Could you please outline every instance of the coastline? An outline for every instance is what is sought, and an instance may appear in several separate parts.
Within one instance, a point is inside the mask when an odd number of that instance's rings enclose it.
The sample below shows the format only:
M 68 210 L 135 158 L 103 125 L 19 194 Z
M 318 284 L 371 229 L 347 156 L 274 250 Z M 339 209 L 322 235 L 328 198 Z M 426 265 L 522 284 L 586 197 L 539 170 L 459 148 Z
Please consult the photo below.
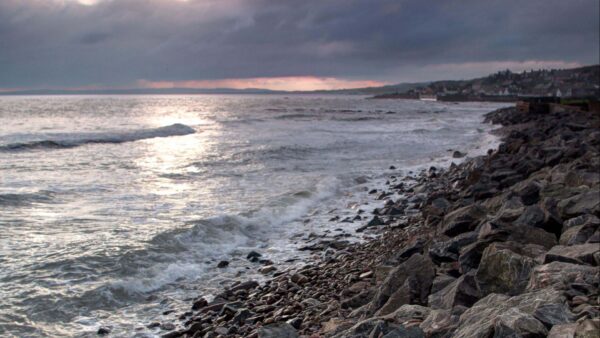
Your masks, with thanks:
M 496 333 L 558 337 L 570 332 L 591 332 L 598 328 L 598 265 L 600 258 L 598 227 L 599 206 L 597 193 L 600 181 L 596 174 L 600 168 L 597 148 L 600 144 L 599 117 L 590 113 L 569 111 L 547 114 L 522 113 L 512 107 L 488 113 L 485 121 L 500 125 L 503 144 L 486 156 L 475 157 L 445 170 L 432 168 L 413 177 L 390 177 L 387 190 L 379 193 L 386 206 L 363 218 L 366 230 L 379 235 L 363 243 L 352 244 L 342 240 L 321 242 L 305 249 L 321 254 L 314 262 L 292 271 L 275 272 L 272 278 L 262 285 L 252 281 L 235 284 L 209 302 L 201 297 L 194 300 L 190 310 L 180 315 L 182 329 L 174 330 L 176 325 L 150 324 L 163 327 L 163 337 L 333 337 L 389 337 L 400 336 L 429 337 L 477 337 Z M 386 195 L 392 191 L 404 196 L 394 201 Z

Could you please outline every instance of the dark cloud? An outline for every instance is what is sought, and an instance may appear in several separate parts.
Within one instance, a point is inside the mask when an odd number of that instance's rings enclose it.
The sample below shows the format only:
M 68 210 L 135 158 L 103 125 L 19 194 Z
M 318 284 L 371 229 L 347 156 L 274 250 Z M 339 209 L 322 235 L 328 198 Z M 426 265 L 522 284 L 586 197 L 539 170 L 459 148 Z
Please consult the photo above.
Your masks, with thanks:
M 75 0 L 1 0 L 0 5 L 0 88 L 97 85 L 129 85 L 140 79 L 159 81 L 205 80 L 209 79 L 306 75 L 383 80 L 387 81 L 424 80 L 446 76 L 468 76 L 485 70 L 486 65 L 589 64 L 599 62 L 599 4 L 598 0 L 463 1 L 338 0 L 99 0 L 93 5 L 83 5 Z

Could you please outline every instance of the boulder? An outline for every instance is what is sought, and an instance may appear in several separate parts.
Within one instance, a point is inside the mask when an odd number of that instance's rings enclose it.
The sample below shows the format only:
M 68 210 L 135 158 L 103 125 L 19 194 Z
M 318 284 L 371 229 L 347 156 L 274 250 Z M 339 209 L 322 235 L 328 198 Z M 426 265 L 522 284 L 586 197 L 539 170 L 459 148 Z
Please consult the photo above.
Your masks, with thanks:
M 469 271 L 477 269 L 484 251 L 491 243 L 495 242 L 496 238 L 490 238 L 492 239 L 481 240 L 471 244 L 461 249 L 459 258 L 458 263 L 459 261 L 460 272 L 464 274 L 468 273 Z
M 399 300 L 403 299 L 410 303 L 417 303 L 424 304 L 429 293 L 435 273 L 434 266 L 430 259 L 420 254 L 414 254 L 407 260 L 392 270 L 382 284 L 378 288 L 374 297 L 368 307 L 369 312 L 374 313 L 383 307 L 390 299 L 394 295 L 389 305 L 385 310 L 390 312 L 394 310 L 392 304 L 400 306 Z
M 455 236 L 462 233 L 474 230 L 480 220 L 486 216 L 486 210 L 480 205 L 475 204 L 460 208 L 446 215 L 443 220 L 443 233 L 448 236 Z
M 537 181 L 528 181 L 523 185 L 515 188 L 515 192 L 519 197 L 524 205 L 530 205 L 534 204 L 538 202 L 540 198 L 539 194 L 541 189 L 541 184 Z
M 577 328 L 577 323 L 566 323 L 568 324 L 563 324 L 555 325 L 551 328 L 548 334 L 547 338 L 575 338 L 575 332 Z
M 387 315 L 380 317 L 381 319 L 398 324 L 405 324 L 411 322 L 417 321 L 421 321 L 428 317 L 431 311 L 431 309 L 425 306 L 405 304 L 400 307 L 393 312 Z
M 454 315 L 448 310 L 432 310 L 425 320 L 419 325 L 426 337 L 443 337 L 447 336 L 457 327 L 458 321 L 458 316 Z
M 534 317 L 542 323 L 548 328 L 558 325 L 569 323 L 573 321 L 574 317 L 566 303 L 556 303 L 554 304 L 548 304 L 542 305 L 537 308 L 533 314 Z
M 593 284 L 598 281 L 599 273 L 598 268 L 590 266 L 556 261 L 547 264 L 536 266 L 533 270 L 526 290 L 538 290 L 546 288 L 563 289 L 569 284 L 577 282 L 582 282 L 588 284 Z
M 518 225 L 529 226 L 541 228 L 545 230 L 558 236 L 560 236 L 562 229 L 562 222 L 555 217 L 551 213 L 544 210 L 538 205 L 532 205 L 527 207 L 519 218 L 514 222 Z
M 551 250 L 546 253 L 544 263 L 549 263 L 555 261 L 580 264 L 598 265 L 599 262 L 595 260 L 594 254 L 600 251 L 599 245 L 595 243 L 590 243 L 588 244 L 581 244 L 569 246 L 564 246 L 560 245 L 554 246 Z
M 434 278 L 431 290 L 432 295 L 433 294 L 443 289 L 450 284 L 456 280 L 456 278 L 445 274 L 441 274 L 443 275 L 438 275 Z
M 290 324 L 283 322 L 279 322 L 281 323 L 276 323 L 263 326 L 258 329 L 258 338 L 298 338 L 299 336 L 296 330 Z
M 558 203 L 558 211 L 561 218 L 566 219 L 578 216 L 584 214 L 589 214 L 600 215 L 600 194 L 594 190 L 589 190 L 584 192 L 563 200 Z
M 563 225 L 563 232 L 560 237 L 559 244 L 564 245 L 573 245 L 586 243 L 600 227 L 600 219 L 593 215 L 585 214 L 565 221 Z
M 493 293 L 480 300 L 460 316 L 458 327 L 452 337 L 459 338 L 482 337 L 544 337 L 548 332 L 544 324 L 533 315 L 542 307 L 554 304 L 565 304 L 566 300 L 559 290 L 540 290 L 535 292 L 531 292 L 512 297 L 505 295 Z
M 429 250 L 429 255 L 433 261 L 437 264 L 444 262 L 458 261 L 459 253 L 461 248 L 472 243 L 476 241 L 478 236 L 477 232 L 468 232 L 459 235 L 446 241 L 442 241 L 432 244 Z
M 479 292 L 477 288 L 474 273 L 470 273 L 463 275 L 438 292 L 431 294 L 428 299 L 430 307 L 434 309 L 444 309 L 449 310 L 458 305 L 469 307 L 475 303 L 479 298 Z
M 504 243 L 493 243 L 484 250 L 480 264 L 475 276 L 477 286 L 482 296 L 485 296 L 491 293 L 501 293 L 511 295 L 515 295 L 524 291 L 528 283 L 531 272 L 537 264 L 533 258 L 514 252 L 519 250 L 515 250 L 518 244 L 513 242 Z

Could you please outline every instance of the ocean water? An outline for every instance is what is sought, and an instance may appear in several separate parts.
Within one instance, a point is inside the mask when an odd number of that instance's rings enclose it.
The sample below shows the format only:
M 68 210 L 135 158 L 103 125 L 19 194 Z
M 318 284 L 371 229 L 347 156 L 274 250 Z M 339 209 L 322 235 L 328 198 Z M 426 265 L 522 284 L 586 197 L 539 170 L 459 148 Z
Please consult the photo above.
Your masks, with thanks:
M 245 258 L 248 252 L 255 249 L 284 269 L 309 259 L 308 254 L 297 250 L 309 233 L 353 232 L 362 222 L 344 223 L 328 220 L 334 215 L 354 214 L 359 207 L 366 210 L 377 206 L 365 190 L 382 184 L 388 174 L 401 175 L 433 163 L 446 166 L 452 161 L 450 148 L 478 155 L 495 145 L 496 139 L 488 133 L 492 126 L 481 124 L 483 114 L 503 105 L 487 103 L 448 103 L 401 100 L 371 100 L 358 96 L 211 95 L 207 96 L 68 96 L 0 97 L 0 337 L 67 337 L 94 336 L 99 326 L 111 327 L 113 336 L 153 337 L 165 331 L 145 328 L 151 321 L 176 322 L 176 316 L 190 307 L 190 299 L 202 295 L 210 297 L 232 281 L 263 278 Z M 226 269 L 215 268 L 220 259 L 231 261 Z

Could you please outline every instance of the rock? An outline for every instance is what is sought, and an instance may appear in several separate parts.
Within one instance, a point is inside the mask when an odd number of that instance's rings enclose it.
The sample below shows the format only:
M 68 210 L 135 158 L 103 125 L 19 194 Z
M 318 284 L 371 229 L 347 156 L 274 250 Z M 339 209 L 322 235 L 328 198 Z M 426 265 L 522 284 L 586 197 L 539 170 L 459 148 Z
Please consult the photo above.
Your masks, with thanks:
M 301 327 L 302 323 L 302 319 L 297 317 L 289 320 L 286 322 L 289 324 L 294 328 L 298 330 Z
M 263 326 L 258 329 L 258 338 L 295 338 L 299 337 L 297 332 L 292 325 L 282 322 L 280 323 L 276 323 Z
M 524 205 L 531 205 L 537 203 L 540 199 L 539 192 L 540 194 L 541 187 L 540 183 L 536 181 L 528 181 L 526 185 L 519 188 L 514 192 L 519 196 L 521 200 Z
M 465 154 L 467 153 L 463 153 L 459 151 L 454 151 L 452 156 L 454 157 L 452 158 L 461 158 L 467 155 Z
M 476 204 L 460 208 L 446 215 L 443 221 L 443 233 L 448 236 L 455 236 L 462 233 L 474 230 L 477 224 L 486 214 L 486 209 Z
M 567 323 L 569 324 L 564 324 L 554 325 L 549 332 L 547 338 L 575 338 L 575 332 L 577 328 L 577 323 Z
M 582 321 L 578 323 L 575 333 L 575 337 L 580 338 L 596 338 L 600 337 L 600 318 L 595 318 L 593 319 L 587 319 Z
M 299 285 L 302 285 L 308 282 L 309 280 L 309 278 L 304 275 L 299 273 L 294 273 L 296 274 L 292 274 L 292 275 L 290 278 L 291 281 Z
M 597 267 L 561 262 L 556 261 L 546 264 L 537 266 L 533 269 L 529 283 L 527 287 L 528 290 L 538 290 L 551 287 L 551 288 L 560 289 L 564 288 L 566 285 L 577 282 L 582 282 L 588 284 L 592 284 L 597 282 L 599 273 Z
M 556 261 L 579 264 L 599 265 L 599 263 L 594 259 L 594 254 L 600 251 L 599 245 L 595 243 L 590 244 L 581 244 L 569 246 L 565 246 L 559 245 L 555 246 L 549 251 L 546 254 L 544 262 L 545 264 Z
M 558 303 L 556 304 L 548 304 L 542 305 L 537 308 L 533 314 L 534 317 L 542 323 L 548 328 L 550 328 L 556 325 L 564 324 L 572 322 L 574 318 L 568 307 L 566 303 Z
M 475 242 L 461 249 L 458 261 L 461 273 L 465 274 L 470 271 L 478 268 L 480 261 L 484 251 L 489 245 L 495 241 L 494 239 L 488 239 Z
M 261 254 L 255 251 L 250 251 L 247 256 L 246 258 L 250 261 L 253 262 L 257 262 L 262 256 Z
M 589 190 L 588 192 L 581 193 L 569 198 L 562 200 L 558 203 L 558 211 L 560 216 L 564 219 L 575 217 L 584 214 L 591 214 L 600 215 L 600 194 L 596 191 Z
M 526 289 L 532 269 L 537 265 L 533 258 L 521 255 L 513 251 L 517 243 L 492 243 L 484 250 L 480 264 L 475 276 L 477 286 L 483 296 L 493 293 L 501 293 L 511 295 L 519 294 Z
M 434 278 L 431 290 L 431 294 L 433 294 L 443 289 L 450 284 L 456 280 L 456 278 L 448 275 L 442 274 L 443 275 L 438 275 Z
M 512 297 L 493 293 L 480 300 L 460 316 L 458 327 L 452 336 L 458 338 L 483 337 L 543 337 L 548 333 L 546 328 L 533 314 L 541 307 L 554 304 L 564 304 L 566 300 L 558 290 L 540 290 L 535 292 L 531 292 Z
M 368 228 L 371 227 L 383 225 L 385 224 L 378 216 L 374 216 L 372 220 L 370 221 L 365 225 L 357 229 L 356 232 L 362 232 Z
M 258 282 L 254 281 L 246 281 L 248 282 L 243 282 L 229 289 L 229 292 L 234 293 L 240 290 L 245 290 L 247 291 L 255 288 L 259 286 Z
M 423 253 L 423 249 L 426 242 L 422 239 L 418 239 L 413 241 L 406 246 L 401 249 L 395 256 L 395 257 L 398 261 L 402 261 L 408 258 L 414 254 L 417 253 Z
M 587 242 L 600 227 L 600 221 L 597 217 L 590 215 L 583 215 L 564 222 L 563 228 L 563 232 L 560 237 L 559 243 L 562 245 L 570 245 L 583 244 Z
M 204 298 L 202 297 L 198 299 L 195 299 L 192 306 L 192 310 L 196 311 L 208 305 L 208 301 Z
M 477 240 L 478 236 L 477 232 L 468 232 L 459 235 L 449 240 L 445 241 L 439 242 L 432 244 L 429 250 L 429 255 L 433 261 L 437 264 L 444 262 L 458 261 L 459 253 L 461 248 L 474 242 Z
M 392 270 L 384 281 L 377 290 L 373 300 L 369 305 L 369 309 L 372 313 L 383 307 L 390 299 L 394 293 L 401 292 L 399 293 L 408 292 L 408 298 L 411 303 L 425 304 L 436 272 L 430 259 L 420 254 L 415 254 L 407 260 Z M 401 294 L 396 294 L 393 300 L 398 300 Z M 385 311 L 391 311 L 395 310 L 388 306 Z
M 444 309 L 449 310 L 458 305 L 469 307 L 473 305 L 480 297 L 476 284 L 473 272 L 461 276 L 443 289 L 429 296 L 428 301 L 429 306 L 434 309 Z
M 533 205 L 526 208 L 523 213 L 515 222 L 518 225 L 537 227 L 541 228 L 545 230 L 558 236 L 560 236 L 562 228 L 562 222 L 554 217 L 549 213 L 544 212 L 538 205 Z
M 228 266 L 229 266 L 229 262 L 227 261 L 220 261 L 217 265 L 218 268 L 224 268 Z
M 424 333 L 426 337 L 449 337 L 449 334 L 457 327 L 458 323 L 458 317 L 452 315 L 450 311 L 446 310 L 432 310 L 427 317 L 419 326 Z
M 417 320 L 421 321 L 428 317 L 431 311 L 428 307 L 417 305 L 404 304 L 393 312 L 382 317 L 381 318 L 394 323 L 399 324 L 405 324 Z
M 270 265 L 268 266 L 263 267 L 258 270 L 261 274 L 268 274 L 277 270 L 276 266 Z
M 168 323 L 168 322 L 160 325 L 161 330 L 170 331 L 175 329 L 175 325 L 172 323 Z
M 107 327 L 101 327 L 97 330 L 97 334 L 100 335 L 106 335 L 110 333 L 111 331 L 111 329 Z

